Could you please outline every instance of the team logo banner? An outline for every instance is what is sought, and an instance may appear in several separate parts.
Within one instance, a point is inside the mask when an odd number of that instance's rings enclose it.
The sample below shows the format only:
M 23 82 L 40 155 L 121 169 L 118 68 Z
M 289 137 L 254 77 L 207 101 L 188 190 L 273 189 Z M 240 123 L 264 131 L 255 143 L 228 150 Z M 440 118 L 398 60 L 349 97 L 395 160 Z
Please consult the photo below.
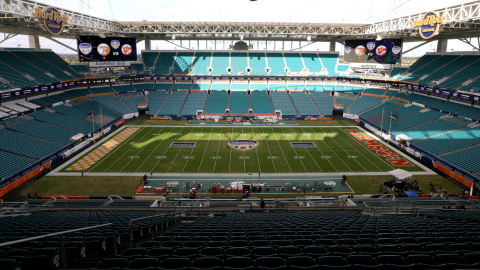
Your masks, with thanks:
M 102 43 L 98 45 L 97 50 L 98 54 L 100 54 L 102 56 L 107 56 L 110 52 L 110 48 L 107 43 Z
M 79 49 L 81 53 L 85 55 L 89 55 L 92 51 L 92 45 L 88 43 L 82 43 L 79 45 Z
M 172 143 L 170 147 L 195 147 L 195 144 L 197 143 Z
M 367 45 L 367 49 L 369 50 L 373 50 L 375 48 L 376 44 L 375 42 L 368 42 Z
M 351 47 L 347 46 L 346 46 L 344 50 L 345 52 L 345 54 L 350 54 L 352 49 Z
M 228 142 L 228 145 L 233 148 L 239 150 L 250 150 L 255 148 L 259 145 L 258 141 L 252 140 L 233 140 Z
M 132 46 L 128 44 L 124 44 L 126 45 L 123 45 L 121 50 L 123 54 L 127 56 L 131 54 L 133 50 L 132 51 Z
M 312 142 L 308 143 L 298 142 L 291 142 L 292 147 L 316 147 L 316 145 Z
M 392 53 L 396 55 L 398 55 L 401 51 L 401 47 L 397 46 L 394 46 L 392 49 Z
M 361 45 L 359 45 L 358 47 L 357 45 L 355 52 L 357 56 L 361 56 L 365 54 L 365 47 Z
M 385 46 L 381 45 L 382 46 L 377 47 L 376 52 L 377 55 L 379 56 L 383 56 L 387 54 L 387 48 Z
M 112 40 L 110 44 L 111 44 L 111 47 L 115 50 L 117 50 L 120 46 L 120 41 L 118 40 Z

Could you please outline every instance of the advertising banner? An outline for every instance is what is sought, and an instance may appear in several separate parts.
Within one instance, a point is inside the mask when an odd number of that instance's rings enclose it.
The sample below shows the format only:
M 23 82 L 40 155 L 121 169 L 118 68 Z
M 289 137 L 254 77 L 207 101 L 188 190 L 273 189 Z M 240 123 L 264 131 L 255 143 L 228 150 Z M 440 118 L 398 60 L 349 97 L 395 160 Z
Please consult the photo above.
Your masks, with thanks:
M 10 191 L 24 183 L 39 174 L 43 172 L 45 169 L 50 168 L 51 164 L 51 161 L 48 161 L 48 162 L 38 167 L 32 171 L 16 180 L 12 183 L 7 185 L 1 189 L 0 190 L 0 197 L 1 197 Z
M 67 157 L 81 149 L 83 149 L 85 146 L 89 144 L 91 140 L 85 140 L 85 141 L 77 145 L 71 149 L 67 151 L 66 150 L 63 154 L 64 157 Z
M 137 111 L 136 113 L 126 114 L 123 115 L 123 119 L 130 119 L 136 117 L 140 116 L 139 115 L 139 114 Z
M 98 36 L 77 36 L 77 43 L 79 62 L 100 62 L 123 61 L 137 61 L 136 38 L 110 37 L 103 38 Z

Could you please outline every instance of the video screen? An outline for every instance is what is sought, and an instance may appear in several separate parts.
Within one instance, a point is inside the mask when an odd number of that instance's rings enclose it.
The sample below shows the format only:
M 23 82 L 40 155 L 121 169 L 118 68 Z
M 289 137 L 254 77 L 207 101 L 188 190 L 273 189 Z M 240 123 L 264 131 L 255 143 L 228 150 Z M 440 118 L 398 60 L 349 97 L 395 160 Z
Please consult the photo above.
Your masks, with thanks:
M 350 63 L 371 63 L 390 64 L 394 64 L 399 63 L 401 59 L 403 40 L 399 39 L 391 39 L 375 40 L 346 40 L 345 43 L 344 54 L 344 58 L 345 62 Z
M 79 59 L 80 62 L 122 61 L 137 61 L 136 38 L 107 37 L 103 38 L 96 36 L 77 36 L 77 44 Z

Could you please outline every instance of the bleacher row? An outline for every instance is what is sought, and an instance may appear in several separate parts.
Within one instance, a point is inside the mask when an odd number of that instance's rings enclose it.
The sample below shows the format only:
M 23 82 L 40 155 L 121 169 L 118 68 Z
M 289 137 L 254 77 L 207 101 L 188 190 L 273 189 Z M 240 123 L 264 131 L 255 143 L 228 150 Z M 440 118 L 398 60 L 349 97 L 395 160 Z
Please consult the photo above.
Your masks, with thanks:
M 373 216 L 347 211 L 327 211 L 303 212 L 283 213 L 228 213 L 223 217 L 198 218 L 193 222 L 184 224 L 149 241 L 144 241 L 135 248 L 125 250 L 115 258 L 103 259 L 93 269 L 276 269 L 433 269 L 467 269 L 478 268 L 480 264 L 478 237 L 480 233 L 475 230 L 479 224 L 445 216 L 440 219 L 431 214 L 421 218 L 397 215 L 385 216 Z M 475 210 L 474 214 L 478 217 L 479 212 Z
M 75 70 L 61 58 L 56 54 L 51 51 L 25 50 L 16 50 L 13 49 L 9 50 L 0 50 L 0 73 L 3 79 L 8 80 L 7 88 L 13 88 L 30 86 L 57 82 L 79 78 L 84 76 L 77 74 Z
M 66 253 L 67 263 L 83 259 L 87 256 L 103 252 L 108 248 L 113 246 L 114 240 L 119 244 L 128 240 L 128 227 L 130 220 L 153 215 L 150 211 L 137 211 L 85 211 L 49 212 L 37 211 L 25 216 L 4 217 L 0 219 L 0 243 L 4 243 L 54 233 L 110 223 L 114 224 L 117 239 L 113 239 L 113 230 L 110 226 L 62 235 Z M 60 244 L 58 236 L 10 246 L 0 249 L 0 269 L 18 269 L 7 267 L 21 264 L 21 269 L 32 269 L 55 270 L 59 267 L 63 268 L 60 258 Z M 149 232 L 152 224 L 155 231 L 163 228 L 166 223 L 174 223 L 174 218 L 169 216 L 159 217 L 150 218 L 133 222 L 132 230 L 134 239 L 140 237 Z
M 474 160 L 470 158 L 472 154 L 479 150 L 480 140 L 480 127 L 467 127 L 474 122 L 456 117 L 440 119 L 448 113 L 457 113 L 473 119 L 480 119 L 480 112 L 479 108 L 445 100 L 413 93 L 392 92 L 385 94 L 391 97 L 393 96 L 444 111 L 428 110 L 422 107 L 397 101 L 393 99 L 387 99 L 379 97 L 363 95 L 354 100 L 357 95 L 342 94 L 336 98 L 336 102 L 345 105 L 345 111 L 357 115 L 378 126 L 388 127 L 393 134 L 398 135 L 403 134 L 412 138 L 413 145 L 418 147 L 473 175 L 480 176 L 480 165 Z M 377 90 L 367 89 L 362 93 L 377 94 L 386 90 Z
M 133 96 L 127 93 L 136 90 L 129 85 L 114 86 L 117 92 L 115 96 L 111 87 L 100 87 L 110 91 L 111 94 L 82 98 L 93 93 L 86 88 L 75 89 L 39 98 L 33 97 L 28 100 L 18 100 L 2 103 L 1 110 L 7 115 L 16 115 L 18 116 L 0 122 L 0 154 L 5 162 L 1 162 L 0 169 L 0 180 L 29 167 L 43 159 L 65 148 L 73 143 L 72 137 L 80 133 L 86 134 L 98 129 L 103 126 L 127 114 L 137 112 L 137 104 L 146 102 L 142 93 L 137 93 Z M 69 103 L 62 104 L 63 101 L 81 97 Z M 50 109 L 41 109 L 47 105 Z M 51 107 L 54 103 L 61 104 Z M 23 116 L 17 115 L 24 112 Z M 0 188 L 6 185 L 2 184 Z M 92 128 L 92 120 L 94 123 Z
M 144 66 L 144 74 L 190 74 L 194 75 L 223 74 L 285 75 L 296 74 L 307 70 L 311 73 L 330 75 L 337 75 L 338 54 L 318 53 L 275 53 L 231 52 L 166 52 L 144 51 L 142 54 Z M 140 66 L 136 66 L 134 70 L 139 71 Z
M 480 80 L 478 80 L 480 73 L 479 69 L 480 65 L 480 55 L 453 55 L 427 54 L 421 58 L 408 68 L 396 68 L 392 69 L 390 76 L 397 79 L 427 85 L 432 85 L 436 82 L 436 86 L 454 89 L 458 90 L 480 92 Z
M 149 91 L 149 105 L 152 115 L 195 115 L 198 110 L 205 110 L 205 113 L 225 113 L 226 108 L 231 113 L 235 113 L 242 114 L 249 113 L 248 109 L 253 109 L 253 113 L 260 114 L 273 114 L 277 109 L 281 111 L 283 115 L 294 115 L 331 116 L 333 113 L 333 98 L 330 92 L 289 92 L 272 92 L 269 94 L 265 91 L 251 91 L 249 95 L 247 91 L 231 91 L 230 94 L 226 91 L 222 90 L 212 90 L 209 95 L 206 91 L 193 91 L 189 94 L 185 91 Z

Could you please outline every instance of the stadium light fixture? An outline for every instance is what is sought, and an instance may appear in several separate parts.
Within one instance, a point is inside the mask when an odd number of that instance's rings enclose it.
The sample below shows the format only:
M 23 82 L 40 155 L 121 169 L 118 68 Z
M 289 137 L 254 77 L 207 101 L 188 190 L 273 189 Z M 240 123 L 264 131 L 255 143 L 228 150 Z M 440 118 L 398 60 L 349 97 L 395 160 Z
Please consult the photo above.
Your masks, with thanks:
M 309 34 L 307 37 L 307 41 L 311 41 L 311 36 Z

